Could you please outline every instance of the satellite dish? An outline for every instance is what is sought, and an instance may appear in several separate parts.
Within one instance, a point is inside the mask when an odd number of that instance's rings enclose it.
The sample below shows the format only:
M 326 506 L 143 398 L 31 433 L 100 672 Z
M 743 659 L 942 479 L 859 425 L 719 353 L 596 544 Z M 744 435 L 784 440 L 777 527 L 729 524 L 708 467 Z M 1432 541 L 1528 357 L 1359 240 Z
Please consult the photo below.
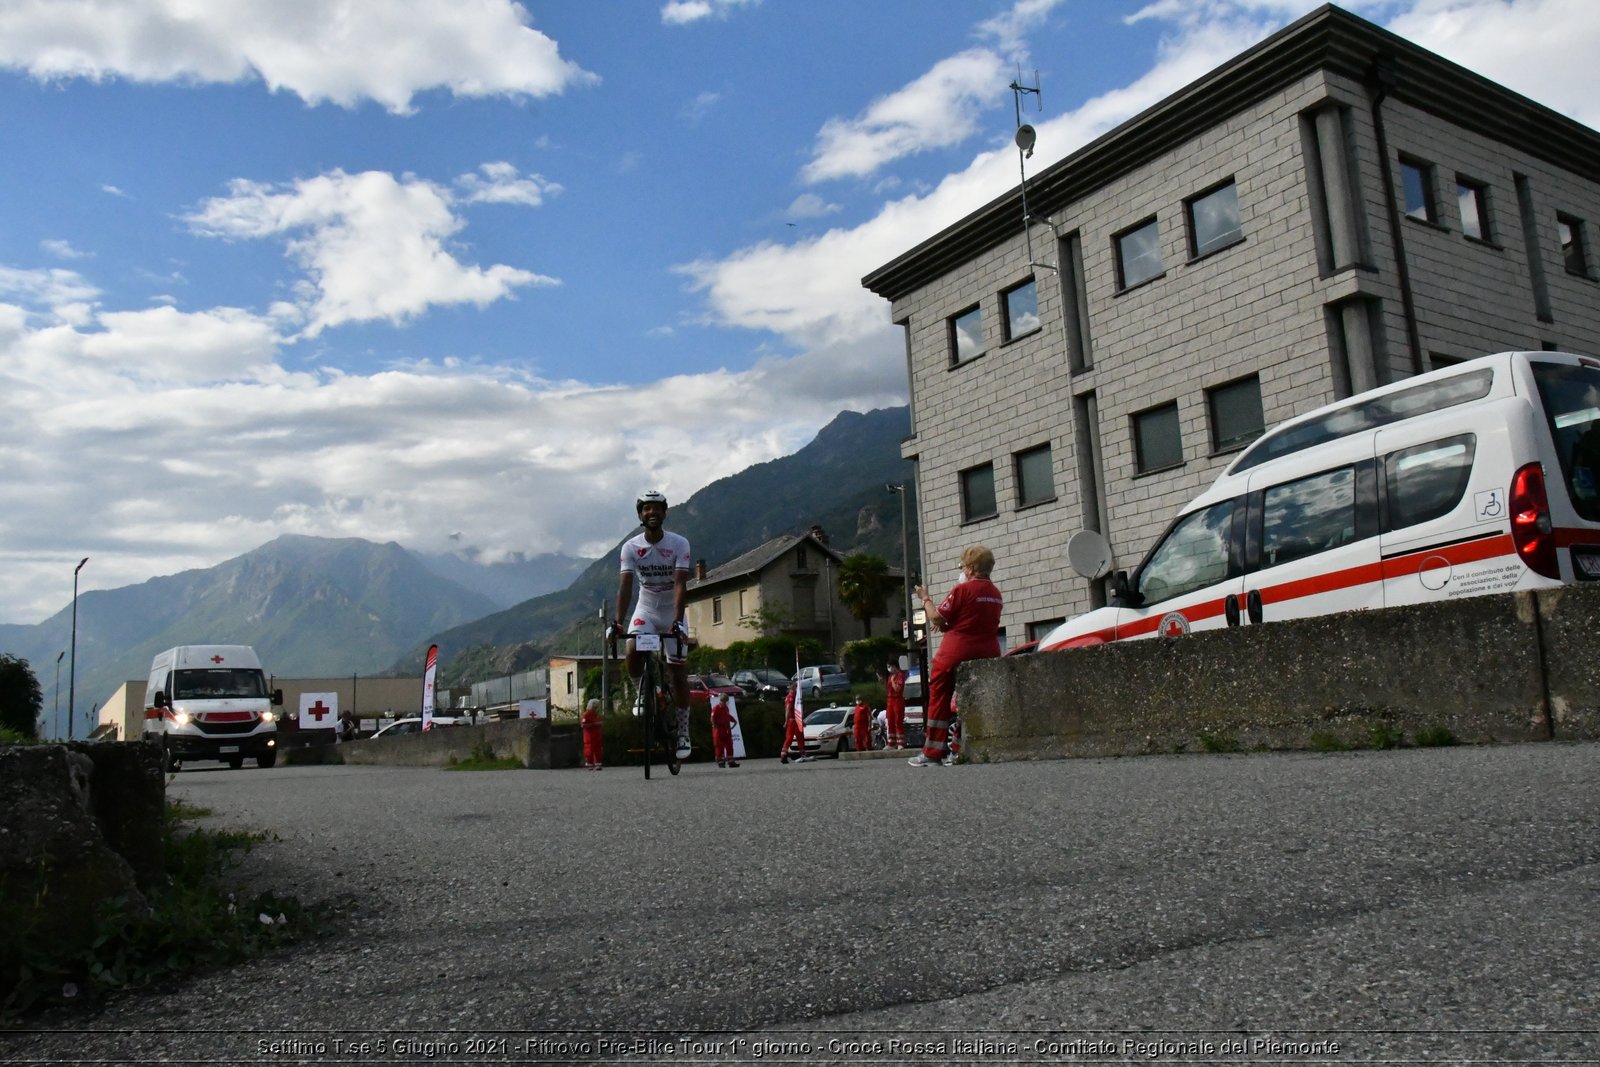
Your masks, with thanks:
M 1074 571 L 1085 578 L 1098 579 L 1110 572 L 1112 565 L 1112 553 L 1108 542 L 1097 531 L 1081 530 L 1070 538 L 1067 547 L 1068 560 Z
M 1036 131 L 1031 125 L 1023 124 L 1017 128 L 1014 140 L 1016 144 L 1025 154 L 1030 156 L 1036 142 Z

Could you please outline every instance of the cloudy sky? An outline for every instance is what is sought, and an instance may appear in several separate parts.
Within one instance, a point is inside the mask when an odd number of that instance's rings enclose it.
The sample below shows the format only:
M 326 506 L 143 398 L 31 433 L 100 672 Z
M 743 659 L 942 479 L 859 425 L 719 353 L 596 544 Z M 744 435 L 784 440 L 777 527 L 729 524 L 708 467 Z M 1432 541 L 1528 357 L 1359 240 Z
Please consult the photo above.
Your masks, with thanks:
M 225 560 L 287 532 L 391 540 L 422 551 L 601 553 L 629 530 L 634 493 L 656 486 L 678 501 L 710 481 L 798 448 L 839 412 L 905 403 L 904 350 L 885 303 L 859 287 L 861 277 L 1007 189 L 1015 180 L 1013 78 L 1041 84 L 1035 170 L 1068 153 L 1315 6 L 1305 0 L 626 0 L 606 4 L 493 0 L 0 0 L 0 544 L 0 622 L 35 623 L 70 601 L 73 566 L 86 555 L 80 589 L 110 588 Z M 1351 0 L 1348 8 L 1592 126 L 1600 123 L 1589 58 L 1600 52 L 1597 0 Z

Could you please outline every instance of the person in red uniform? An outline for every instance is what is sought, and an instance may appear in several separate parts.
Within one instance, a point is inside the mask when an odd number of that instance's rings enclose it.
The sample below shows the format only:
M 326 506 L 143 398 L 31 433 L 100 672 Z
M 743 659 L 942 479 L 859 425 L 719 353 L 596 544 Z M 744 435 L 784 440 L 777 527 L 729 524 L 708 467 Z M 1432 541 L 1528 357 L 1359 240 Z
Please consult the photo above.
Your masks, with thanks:
M 736 767 L 740 765 L 734 760 L 732 733 L 734 718 L 727 704 L 727 694 L 718 694 L 712 704 L 711 719 L 713 754 L 719 767 Z
M 598 771 L 603 767 L 603 735 L 602 720 L 599 709 L 601 702 L 597 699 L 590 699 L 580 720 L 582 730 L 584 761 L 585 768 Z
M 943 763 L 948 753 L 956 668 L 963 662 L 1000 656 L 999 627 L 1003 604 L 1001 594 L 990 578 L 994 565 L 993 553 L 981 544 L 968 547 L 961 555 L 962 579 L 935 609 L 924 586 L 914 590 L 928 610 L 929 625 L 944 634 L 929 672 L 925 720 L 925 738 L 922 752 L 908 761 L 912 766 L 928 766 Z
M 886 684 L 886 747 L 894 749 L 903 749 L 905 744 L 904 730 L 905 712 L 905 700 L 904 695 L 907 673 L 895 662 L 887 663 Z
M 871 712 L 864 697 L 858 696 L 854 705 L 852 724 L 852 741 L 854 749 L 859 752 L 871 751 Z
M 805 755 L 803 710 L 797 695 L 797 682 L 791 682 L 784 700 L 785 718 L 785 733 L 780 752 L 780 763 L 788 763 L 791 742 L 797 746 L 797 757 Z

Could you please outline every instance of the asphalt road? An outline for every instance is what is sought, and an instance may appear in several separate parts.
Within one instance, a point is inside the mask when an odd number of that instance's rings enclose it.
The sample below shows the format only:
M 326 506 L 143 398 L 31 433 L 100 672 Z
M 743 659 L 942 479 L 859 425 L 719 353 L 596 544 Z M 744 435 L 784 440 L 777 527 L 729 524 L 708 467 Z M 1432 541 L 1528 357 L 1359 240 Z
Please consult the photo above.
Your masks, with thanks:
M 0 1058 L 28 1062 L 448 1063 L 703 1062 L 1597 1063 L 1600 1042 L 1600 745 L 1548 744 L 1339 754 L 1205 755 L 912 769 L 899 760 L 689 766 L 680 777 L 645 781 L 636 769 L 472 773 L 365 767 L 185 770 L 170 794 L 213 811 L 209 824 L 276 831 L 246 867 L 253 883 L 316 899 L 352 893 L 360 905 L 338 936 L 270 958 L 29 1024 L 36 1030 L 0 1035 Z

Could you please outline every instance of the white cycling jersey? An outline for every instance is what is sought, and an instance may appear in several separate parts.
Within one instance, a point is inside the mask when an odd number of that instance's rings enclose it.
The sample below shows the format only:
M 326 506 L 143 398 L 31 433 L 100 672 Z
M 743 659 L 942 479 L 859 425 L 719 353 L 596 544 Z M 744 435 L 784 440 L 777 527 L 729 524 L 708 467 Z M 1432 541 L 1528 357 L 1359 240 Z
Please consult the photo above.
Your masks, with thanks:
M 663 530 L 661 540 L 651 543 L 645 532 L 641 531 L 622 545 L 619 558 L 621 572 L 633 573 L 637 592 L 634 608 L 627 626 L 628 632 L 669 633 L 674 622 L 675 572 L 691 570 L 690 547 L 688 540 L 681 535 Z

